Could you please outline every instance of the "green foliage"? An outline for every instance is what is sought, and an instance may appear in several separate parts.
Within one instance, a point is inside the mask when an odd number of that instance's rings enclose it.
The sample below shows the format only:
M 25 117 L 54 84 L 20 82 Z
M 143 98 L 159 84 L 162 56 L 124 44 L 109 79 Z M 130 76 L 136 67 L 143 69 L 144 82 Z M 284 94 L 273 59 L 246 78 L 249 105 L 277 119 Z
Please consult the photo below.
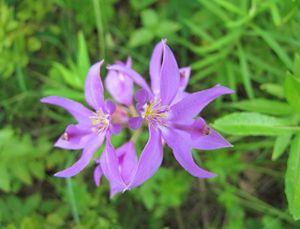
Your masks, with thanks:
M 191 184 L 191 177 L 187 174 L 183 172 L 167 169 L 161 168 L 154 177 L 134 192 L 133 193 L 137 199 L 142 201 L 142 202 L 148 210 L 153 211 L 154 217 L 160 218 L 165 212 L 168 208 L 173 207 L 179 207 L 182 202 L 186 196 Z
M 15 134 L 13 129 L 8 127 L 1 130 L 0 133 L 0 150 L 1 159 L 0 166 L 0 174 L 1 178 L 0 183 L 0 189 L 6 192 L 16 192 L 21 188 L 21 184 L 32 185 L 33 178 L 36 178 L 40 180 L 44 179 L 45 175 L 45 157 L 51 146 L 46 140 L 45 138 L 40 138 L 37 143 L 33 143 L 33 142 L 29 135 L 24 135 L 20 137 Z
M 300 135 L 298 134 L 293 140 L 291 144 L 288 161 L 286 174 L 285 177 L 285 190 L 287 197 L 287 198 L 289 205 L 289 210 L 293 216 L 294 219 L 296 220 L 300 219 L 300 189 L 299 185 L 300 179 Z

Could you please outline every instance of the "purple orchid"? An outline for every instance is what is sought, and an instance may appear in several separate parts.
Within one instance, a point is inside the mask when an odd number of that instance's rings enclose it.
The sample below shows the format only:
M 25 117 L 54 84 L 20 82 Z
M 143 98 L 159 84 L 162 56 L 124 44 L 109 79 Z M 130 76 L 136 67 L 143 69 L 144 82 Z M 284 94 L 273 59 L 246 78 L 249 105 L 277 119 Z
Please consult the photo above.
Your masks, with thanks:
M 70 124 L 66 129 L 64 133 L 55 144 L 56 147 L 67 149 L 83 149 L 81 156 L 78 161 L 68 168 L 55 174 L 55 176 L 62 177 L 70 177 L 76 175 L 86 167 L 92 158 L 97 149 L 101 146 L 105 138 L 109 146 L 110 142 L 111 133 L 118 133 L 121 127 L 119 123 L 113 123 L 113 114 L 116 108 L 112 102 L 108 100 L 104 100 L 103 87 L 100 77 L 100 70 L 103 60 L 93 65 L 89 70 L 85 84 L 85 98 L 87 102 L 95 111 L 90 110 L 81 104 L 63 97 L 51 96 L 41 99 L 41 102 L 62 107 L 66 110 L 77 120 L 78 124 Z
M 194 118 L 201 112 L 205 106 L 221 95 L 233 93 L 233 91 L 225 87 L 218 85 L 209 89 L 188 94 L 183 92 L 188 80 L 188 76 L 181 80 L 180 73 L 176 60 L 171 50 L 167 45 L 165 39 L 154 48 L 150 64 L 150 69 L 151 89 L 140 75 L 132 69 L 126 66 L 118 64 L 113 65 L 108 68 L 110 70 L 118 71 L 131 77 L 134 82 L 142 88 L 136 95 L 137 105 L 139 116 L 131 119 L 129 124 L 133 128 L 138 128 L 143 122 L 147 123 L 149 131 L 149 138 L 147 143 L 141 154 L 133 176 L 125 189 L 131 189 L 141 184 L 151 177 L 161 165 L 163 158 L 163 141 L 172 149 L 174 156 L 181 166 L 192 175 L 201 178 L 208 178 L 216 175 L 201 168 L 194 162 L 192 154 L 192 149 L 209 150 L 232 146 L 219 133 L 208 127 L 203 118 Z M 110 171 L 116 168 L 110 167 Z

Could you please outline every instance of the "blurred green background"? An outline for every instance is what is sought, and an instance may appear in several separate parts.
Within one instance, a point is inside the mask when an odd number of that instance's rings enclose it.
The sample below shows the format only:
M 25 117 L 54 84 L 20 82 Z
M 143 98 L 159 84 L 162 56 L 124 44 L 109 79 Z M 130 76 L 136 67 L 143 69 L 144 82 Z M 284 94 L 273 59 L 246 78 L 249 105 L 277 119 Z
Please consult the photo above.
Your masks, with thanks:
M 0 228 L 151 228 L 170 228 L 187 229 L 194 228 L 255 229 L 300 228 L 300 173 L 300 56 L 300 13 L 298 0 L 134 0 L 127 1 L 109 0 L 21 0 L 0 0 L 0 209 Z M 119 60 L 125 60 L 129 54 L 133 59 L 133 67 L 147 77 L 149 60 L 154 44 L 166 37 L 181 66 L 192 66 L 192 73 L 188 90 L 193 91 L 204 89 L 219 83 L 235 90 L 236 94 L 222 98 L 207 107 L 202 115 L 210 124 L 224 134 L 235 147 L 230 149 L 206 152 L 194 152 L 195 157 L 201 166 L 217 173 L 218 177 L 207 180 L 199 180 L 186 173 L 176 162 L 170 152 L 166 148 L 163 166 L 154 177 L 140 187 L 110 199 L 108 181 L 103 181 L 100 188 L 95 187 L 92 177 L 94 163 L 73 179 L 59 179 L 51 175 L 73 162 L 79 153 L 54 148 L 53 144 L 63 131 L 67 124 L 74 121 L 66 112 L 41 104 L 38 99 L 46 95 L 60 95 L 83 102 L 83 83 L 90 64 L 104 58 L 107 64 Z M 114 145 L 118 147 L 128 136 L 124 133 L 114 139 Z M 142 136 L 137 146 L 140 151 L 147 136 Z

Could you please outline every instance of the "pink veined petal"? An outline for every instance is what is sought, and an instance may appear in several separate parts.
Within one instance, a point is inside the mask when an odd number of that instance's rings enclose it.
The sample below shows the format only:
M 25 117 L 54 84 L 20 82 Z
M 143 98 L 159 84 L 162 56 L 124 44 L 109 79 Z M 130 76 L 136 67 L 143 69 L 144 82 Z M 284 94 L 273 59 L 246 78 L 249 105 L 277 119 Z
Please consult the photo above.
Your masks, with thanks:
M 172 101 L 176 95 L 178 90 L 180 77 L 179 79 L 179 69 L 175 58 L 170 48 L 164 43 L 163 44 L 163 57 L 161 70 L 160 75 L 160 96 L 162 104 L 167 105 L 169 105 Z
M 90 122 L 89 116 L 93 116 L 93 112 L 88 109 L 81 104 L 72 100 L 66 98 L 55 96 L 51 96 L 43 98 L 42 98 L 40 102 L 58 106 L 63 108 L 66 110 L 80 123 L 90 124 L 91 120 Z
M 100 74 L 100 70 L 102 63 L 103 65 L 103 60 L 101 61 L 96 63 L 90 67 L 85 83 L 85 98 L 88 104 L 97 111 L 98 109 L 103 107 L 104 101 L 103 87 Z
M 179 69 L 180 77 L 179 90 L 184 91 L 186 88 L 188 84 L 189 78 L 190 78 L 191 68 L 189 67 L 184 67 Z
M 131 141 L 128 142 L 124 144 L 116 150 L 117 155 L 119 162 L 121 171 L 121 176 L 125 184 L 129 184 L 130 181 L 137 167 L 138 160 L 137 159 L 137 155 L 135 150 L 135 146 L 133 142 Z
M 104 151 L 102 155 L 101 156 L 100 162 L 103 173 L 108 180 L 110 184 L 110 190 L 111 188 L 110 196 L 111 198 L 118 192 L 124 191 L 126 186 L 122 179 L 120 172 L 120 164 L 117 156 L 116 151 L 111 144 L 110 139 L 110 137 L 108 137 L 106 142 L 106 146 Z
M 101 167 L 101 166 L 102 165 L 98 164 L 95 169 L 94 172 L 94 181 L 96 186 L 99 187 L 100 185 L 101 178 L 103 174 Z
M 209 89 L 204 90 L 190 94 L 186 96 L 180 101 L 171 107 L 170 118 L 172 120 L 174 120 L 179 121 L 177 120 L 191 119 L 193 118 L 201 112 L 204 107 L 218 97 L 222 95 L 234 93 L 235 92 L 230 89 L 222 86 L 217 85 Z
M 77 174 L 83 170 L 88 164 L 91 160 L 94 154 L 97 150 L 102 144 L 105 136 L 106 135 L 102 134 L 100 135 L 96 135 L 88 141 L 85 148 L 84 148 L 82 153 L 81 156 L 78 161 L 77 161 L 70 167 L 66 169 L 55 174 L 54 176 L 61 177 L 71 177 Z
M 123 73 L 117 71 L 111 70 L 110 69 L 105 80 L 105 85 L 107 89 L 114 99 L 119 103 L 129 106 L 132 102 L 134 89 L 133 86 L 133 80 L 128 76 Z
M 163 48 L 165 41 L 166 40 L 163 40 L 157 44 L 154 49 L 151 57 L 149 70 L 151 81 L 151 87 L 154 95 L 155 95 L 159 94 L 160 88 L 160 76 L 162 61 Z
M 147 143 L 142 152 L 138 162 L 138 165 L 134 173 L 133 179 L 132 180 L 128 186 L 128 189 L 131 189 L 140 185 L 150 178 L 150 177 L 154 175 L 154 174 L 160 166 L 162 162 L 163 158 L 163 148 L 162 144 L 160 131 L 153 128 L 153 127 L 149 126 L 149 138 Z
M 205 170 L 201 168 L 195 163 L 193 158 L 192 155 L 191 147 L 189 143 L 189 136 L 182 131 L 179 131 L 172 128 L 161 127 L 163 138 L 166 142 L 167 144 L 172 150 L 175 158 L 182 167 L 193 176 L 201 178 L 206 178 L 213 177 L 216 175 L 212 173 Z
M 73 149 L 75 150 L 84 148 L 90 138 L 94 136 L 94 133 L 91 132 L 88 126 L 76 125 L 70 124 L 66 129 L 63 135 L 59 138 L 55 144 L 56 147 L 67 149 Z
M 108 67 L 106 67 L 110 70 L 118 71 L 124 74 L 125 74 L 130 77 L 133 81 L 147 92 L 149 96 L 152 96 L 152 93 L 146 82 L 140 74 L 139 74 L 131 68 L 119 64 L 115 64 Z

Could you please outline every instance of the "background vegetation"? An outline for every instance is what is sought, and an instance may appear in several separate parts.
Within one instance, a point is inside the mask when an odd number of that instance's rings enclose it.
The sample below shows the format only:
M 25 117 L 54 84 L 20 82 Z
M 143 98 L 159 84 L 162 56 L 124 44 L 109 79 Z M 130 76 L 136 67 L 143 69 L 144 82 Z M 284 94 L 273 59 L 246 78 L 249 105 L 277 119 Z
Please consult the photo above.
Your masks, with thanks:
M 0 228 L 173 228 L 186 229 L 193 228 L 256 229 L 299 228 L 300 210 L 300 58 L 300 13 L 298 0 L 160 0 L 132 0 L 128 1 L 106 0 L 21 0 L 0 0 L 0 219 Z M 109 200 L 108 183 L 103 181 L 100 188 L 96 188 L 92 181 L 93 164 L 82 173 L 71 179 L 58 179 L 52 175 L 74 161 L 78 154 L 53 148 L 52 144 L 72 119 L 60 109 L 49 108 L 38 101 L 41 97 L 47 95 L 59 95 L 83 101 L 83 82 L 90 64 L 104 58 L 107 64 L 118 60 L 125 60 L 128 55 L 132 56 L 135 69 L 147 76 L 148 63 L 153 46 L 162 38 L 167 38 L 181 66 L 189 65 L 193 69 L 188 91 L 204 89 L 219 83 L 235 89 L 237 94 L 220 99 L 208 107 L 202 114 L 212 125 L 228 137 L 234 148 L 208 152 L 195 152 L 195 157 L 202 166 L 218 174 L 218 178 L 199 180 L 190 176 L 180 168 L 170 153 L 166 151 L 163 166 L 156 175 L 142 186 Z M 122 134 L 113 140 L 115 145 L 120 144 L 126 136 Z M 142 143 L 147 136 L 142 136 Z

